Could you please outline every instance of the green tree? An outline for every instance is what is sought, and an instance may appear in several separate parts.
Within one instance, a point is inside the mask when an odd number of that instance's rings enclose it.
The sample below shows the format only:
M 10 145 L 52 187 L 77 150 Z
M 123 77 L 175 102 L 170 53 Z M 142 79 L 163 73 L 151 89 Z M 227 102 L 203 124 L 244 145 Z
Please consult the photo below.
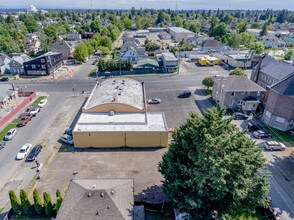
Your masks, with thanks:
M 228 39 L 228 45 L 233 48 L 239 48 L 239 47 L 241 43 L 241 39 L 240 35 L 236 33 L 232 33 Z
M 88 49 L 85 43 L 81 42 L 83 43 L 79 43 L 75 48 L 74 54 L 73 54 L 75 59 L 76 59 L 81 62 L 84 62 L 87 57 L 89 56 L 88 51 Z
M 202 84 L 203 85 L 207 87 L 207 89 L 208 91 L 210 87 L 213 87 L 214 82 L 212 78 L 213 77 L 207 77 L 203 79 Z
M 58 188 L 56 192 L 56 196 L 57 200 L 56 198 L 55 210 L 56 214 L 58 212 L 62 203 L 63 199 L 59 190 Z
M 241 22 L 237 25 L 238 33 L 241 33 L 246 32 L 247 28 L 247 24 L 248 26 L 247 22 Z
M 252 44 L 250 49 L 253 50 L 258 54 L 262 54 L 264 51 L 264 43 L 262 42 L 257 41 L 259 42 L 255 42 Z
M 247 75 L 244 70 L 238 67 L 236 68 L 229 73 L 229 75 L 246 76 L 247 76 Z
M 267 34 L 267 23 L 265 22 L 262 27 L 262 29 L 259 34 L 261 36 L 266 36 Z
M 22 212 L 22 208 L 20 200 L 18 199 L 14 191 L 15 190 L 9 190 L 9 196 L 11 205 L 13 212 L 17 214 L 21 214 Z
M 164 12 L 161 10 L 160 10 L 157 17 L 156 24 L 160 24 L 160 23 L 164 22 Z
M 53 203 L 52 203 L 50 195 L 48 193 L 44 192 L 43 195 L 44 203 L 44 207 L 46 216 L 51 217 L 53 216 L 54 212 L 53 207 L 54 209 Z
M 132 29 L 132 20 L 128 18 L 125 18 L 123 22 L 124 22 L 124 27 L 128 30 Z
M 255 41 L 255 37 L 252 35 L 246 32 L 244 32 L 240 34 L 241 41 L 240 43 L 244 45 L 249 48 L 250 48 L 250 47 Z
M 38 189 L 34 189 L 33 193 L 34 205 L 34 209 L 37 214 L 40 215 L 43 213 L 43 206 L 41 198 L 38 191 L 36 190 Z
M 112 48 L 112 42 L 111 38 L 105 36 L 100 38 L 100 43 L 99 41 L 100 46 L 107 47 L 108 47 L 110 51 Z
M 193 32 L 198 34 L 200 32 L 201 24 L 200 23 L 196 21 L 197 22 L 192 22 L 189 27 L 189 30 Z
M 31 204 L 28 198 L 28 196 L 26 192 L 22 189 L 20 191 L 20 197 L 22 209 L 24 214 L 28 216 L 30 214 L 30 210 Z
M 211 36 L 215 37 L 219 39 L 221 39 L 221 37 L 227 33 L 227 26 L 226 24 L 222 22 L 223 23 L 221 23 L 214 28 L 211 34 Z
M 218 216 L 238 210 L 252 212 L 255 208 L 266 204 L 264 197 L 268 192 L 269 188 L 267 167 L 265 160 L 259 147 L 256 147 L 255 142 L 246 136 L 245 132 L 241 132 L 235 125 L 231 124 L 232 118 L 224 118 L 225 112 L 225 108 L 219 111 L 215 108 L 211 108 L 205 113 L 204 117 L 200 117 L 197 113 L 192 113 L 185 123 L 175 130 L 173 134 L 173 140 L 159 165 L 159 170 L 164 177 L 163 185 L 165 194 L 171 199 L 175 206 L 181 210 L 189 213 L 196 219 L 207 219 L 212 212 L 218 212 Z
M 32 17 L 34 16 L 29 15 L 25 18 L 24 23 L 26 27 L 30 34 L 31 33 L 36 32 L 39 28 L 37 21 Z
M 91 31 L 96 32 L 94 33 L 99 33 L 102 29 L 100 22 L 97 20 L 95 20 L 91 22 L 90 27 Z
M 291 60 L 292 57 L 293 59 L 294 55 L 294 51 L 292 48 L 291 50 L 287 50 L 284 57 L 285 60 Z

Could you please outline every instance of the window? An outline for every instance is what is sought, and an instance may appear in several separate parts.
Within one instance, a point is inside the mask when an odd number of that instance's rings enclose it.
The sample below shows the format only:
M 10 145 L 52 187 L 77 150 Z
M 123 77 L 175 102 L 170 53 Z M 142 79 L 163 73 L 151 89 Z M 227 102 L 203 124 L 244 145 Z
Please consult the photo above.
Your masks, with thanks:
M 277 116 L 275 121 L 279 123 L 284 123 L 285 122 L 285 118 L 279 117 Z
M 42 65 L 42 69 L 46 69 L 46 66 L 44 65 Z
M 265 115 L 270 118 L 271 118 L 271 114 L 272 115 L 269 111 L 266 111 Z
M 41 63 L 45 63 L 45 59 L 41 59 Z
M 258 90 L 257 95 L 258 96 L 260 96 L 260 92 Z
M 32 69 L 36 69 L 36 65 L 34 63 L 32 66 Z

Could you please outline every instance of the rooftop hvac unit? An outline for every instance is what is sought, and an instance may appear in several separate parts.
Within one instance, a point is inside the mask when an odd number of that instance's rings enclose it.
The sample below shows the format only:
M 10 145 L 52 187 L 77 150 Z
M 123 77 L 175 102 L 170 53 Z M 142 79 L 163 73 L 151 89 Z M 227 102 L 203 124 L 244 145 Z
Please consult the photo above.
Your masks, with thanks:
M 114 116 L 114 111 L 110 111 L 109 114 L 109 116 Z

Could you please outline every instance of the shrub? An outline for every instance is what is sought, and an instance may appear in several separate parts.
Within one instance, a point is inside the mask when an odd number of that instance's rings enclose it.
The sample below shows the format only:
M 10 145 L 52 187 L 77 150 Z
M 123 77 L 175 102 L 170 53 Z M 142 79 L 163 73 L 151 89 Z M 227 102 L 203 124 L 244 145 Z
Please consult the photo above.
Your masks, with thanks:
M 29 200 L 28 197 L 27 193 L 22 189 L 20 191 L 20 196 L 21 204 L 23 211 L 24 215 L 29 215 L 30 213 L 30 209 L 31 205 Z
M 44 207 L 46 216 L 51 217 L 53 216 L 54 212 L 53 207 L 54 209 L 54 207 L 52 203 L 50 195 L 48 193 L 44 192 L 43 194 L 44 202 Z
M 38 189 L 34 189 L 33 193 L 34 205 L 34 209 L 37 214 L 40 215 L 43 213 L 43 205 L 41 199 L 41 198 L 38 191 L 36 190 Z
M 23 213 L 22 212 L 21 202 L 20 202 L 15 193 L 14 190 L 10 190 L 9 192 L 9 196 L 11 204 L 12 209 L 14 213 L 19 214 Z

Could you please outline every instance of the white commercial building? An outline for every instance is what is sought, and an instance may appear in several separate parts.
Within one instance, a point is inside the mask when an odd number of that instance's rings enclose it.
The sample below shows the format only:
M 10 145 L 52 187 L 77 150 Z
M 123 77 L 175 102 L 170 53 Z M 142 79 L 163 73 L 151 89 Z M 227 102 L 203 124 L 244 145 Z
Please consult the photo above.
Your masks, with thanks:
M 181 27 L 169 27 L 168 31 L 169 33 L 176 41 L 181 41 L 179 40 L 190 38 L 195 36 L 195 33 L 186 29 L 185 29 Z

